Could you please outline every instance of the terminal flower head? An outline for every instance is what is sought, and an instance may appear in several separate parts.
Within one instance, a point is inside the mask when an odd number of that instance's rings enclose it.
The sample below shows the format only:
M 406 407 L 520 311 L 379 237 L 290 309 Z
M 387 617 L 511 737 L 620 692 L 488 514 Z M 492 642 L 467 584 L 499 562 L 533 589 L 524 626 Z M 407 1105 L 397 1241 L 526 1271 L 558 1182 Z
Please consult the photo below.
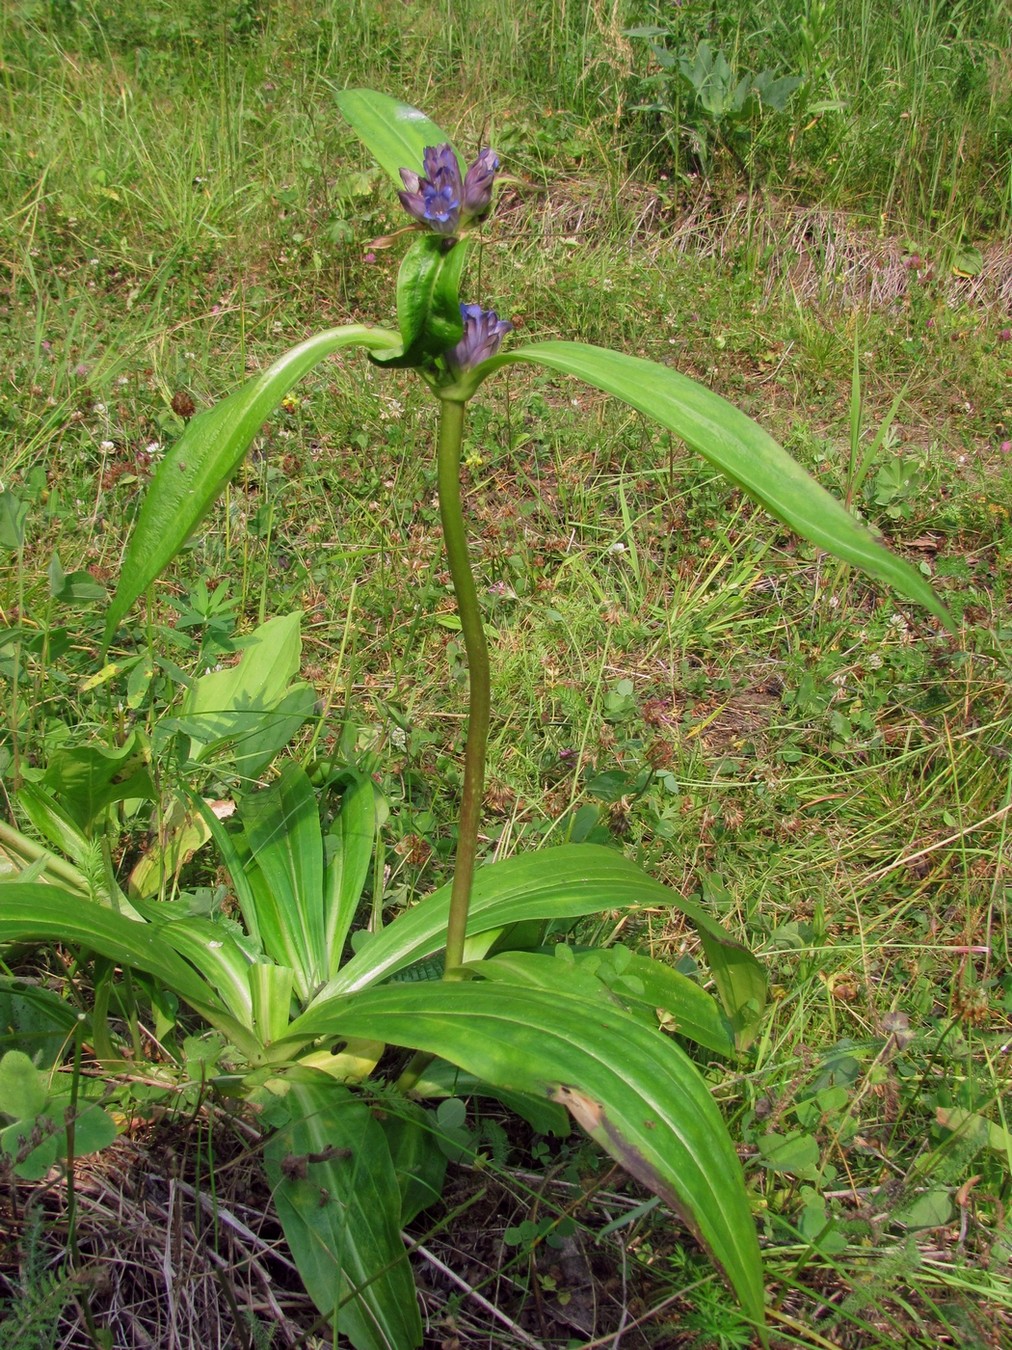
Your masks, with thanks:
M 423 175 L 403 167 L 399 171 L 405 190 L 398 193 L 406 211 L 419 223 L 439 234 L 454 237 L 462 225 L 485 214 L 491 203 L 494 176 L 499 166 L 498 157 L 489 149 L 483 149 L 462 178 L 456 153 L 450 143 L 434 147 L 426 147 L 423 156 Z
M 459 220 L 463 189 L 460 171 L 455 152 L 449 143 L 436 147 L 426 147 L 423 156 L 424 177 L 402 167 L 400 174 L 406 190 L 399 193 L 402 204 L 411 216 L 437 233 L 451 235 L 455 233 Z
M 455 379 L 497 354 L 502 338 L 514 327 L 509 321 L 500 319 L 494 310 L 483 311 L 478 305 L 461 304 L 461 313 L 464 323 L 464 331 L 461 340 L 445 354 L 446 365 Z

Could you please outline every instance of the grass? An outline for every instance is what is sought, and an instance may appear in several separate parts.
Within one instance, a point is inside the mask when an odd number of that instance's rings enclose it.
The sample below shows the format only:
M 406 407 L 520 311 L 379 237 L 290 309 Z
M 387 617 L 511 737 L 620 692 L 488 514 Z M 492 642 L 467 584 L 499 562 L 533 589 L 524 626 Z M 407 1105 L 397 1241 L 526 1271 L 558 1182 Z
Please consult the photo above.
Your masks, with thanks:
M 813 553 L 633 416 L 554 377 L 511 374 L 471 413 L 467 487 L 482 595 L 496 657 L 486 847 L 504 854 L 541 839 L 613 837 L 679 890 L 698 891 L 765 959 L 776 996 L 748 1062 L 711 1071 L 747 1162 L 764 1237 L 778 1341 L 786 1345 L 1000 1344 L 1009 1326 L 1008 838 L 1010 429 L 1009 97 L 1001 6 L 915 6 L 888 17 L 861 3 L 730 10 L 486 0 L 413 12 L 357 0 L 326 17 L 297 0 L 268 7 L 147 4 L 136 21 L 111 5 L 22 3 L 0 14 L 2 124 L 0 484 L 28 507 L 23 540 L 0 558 L 5 719 L 0 764 L 8 818 L 24 826 L 17 787 L 62 744 L 121 741 L 129 724 L 152 730 L 187 678 L 228 656 L 236 637 L 273 613 L 304 609 L 304 670 L 329 712 L 312 734 L 317 754 L 349 755 L 376 774 L 388 799 L 383 902 L 399 906 L 447 877 L 459 780 L 463 664 L 433 504 L 432 407 L 413 382 L 350 359 L 325 366 L 265 428 L 258 448 L 133 632 L 166 656 L 143 689 L 125 667 L 95 686 L 102 604 L 54 596 L 50 560 L 109 585 L 152 461 L 182 428 L 179 395 L 204 408 L 314 327 L 390 316 L 397 254 L 370 245 L 395 225 L 394 204 L 334 115 L 333 84 L 377 84 L 420 104 L 471 145 L 488 136 L 513 174 L 480 256 L 480 292 L 528 336 L 574 336 L 671 362 L 743 405 L 842 496 L 851 480 L 853 357 L 859 355 L 864 451 L 898 397 L 895 420 L 855 496 L 858 507 L 933 578 L 962 625 L 955 642 Z M 493 1200 L 480 1199 L 483 1177 L 463 1171 L 454 1203 L 473 1207 L 425 1244 L 543 1344 L 605 1344 L 625 1317 L 645 1345 L 748 1344 L 718 1284 L 661 1216 L 612 1176 L 597 1197 L 551 1201 L 576 1219 L 582 1267 L 533 1236 L 543 1205 L 601 1164 L 565 1148 L 546 1173 L 539 1143 L 515 1135 L 494 1160 Z M 674 128 L 640 111 L 647 50 L 618 31 L 662 14 L 677 44 L 705 31 L 738 64 L 804 74 L 809 102 L 836 100 L 842 108 L 767 119 L 752 146 L 752 184 L 725 154 L 703 184 Z M 626 923 L 620 938 L 691 963 L 692 945 L 669 914 Z M 534 1224 L 495 1285 L 478 1272 L 506 1208 Z M 102 1206 L 162 1122 L 137 1125 L 84 1208 Z M 557 1294 L 588 1280 L 608 1308 L 589 1329 L 568 1321 Z M 514 1344 L 462 1295 L 456 1332 L 464 1344 Z M 114 1087 L 129 1119 L 163 1115 L 128 1078 Z M 201 1104 L 189 1098 L 170 1128 L 192 1159 Z M 146 822 L 131 822 L 123 867 L 134 859 Z M 21 1288 L 7 1248 L 2 1298 Z M 215 1249 L 198 1223 L 189 1250 Z

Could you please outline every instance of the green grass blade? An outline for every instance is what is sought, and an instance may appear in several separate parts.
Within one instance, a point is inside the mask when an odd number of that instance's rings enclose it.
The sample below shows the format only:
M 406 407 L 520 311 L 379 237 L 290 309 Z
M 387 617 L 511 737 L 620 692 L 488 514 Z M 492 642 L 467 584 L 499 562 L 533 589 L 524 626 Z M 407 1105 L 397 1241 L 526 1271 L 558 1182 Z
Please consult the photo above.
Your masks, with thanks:
M 234 473 L 262 425 L 291 387 L 323 358 L 345 347 L 360 345 L 377 352 L 400 348 L 399 335 L 363 325 L 353 325 L 322 332 L 291 349 L 268 369 L 208 411 L 195 418 L 163 460 L 144 499 L 124 556 L 119 583 L 107 614 L 104 638 L 105 646 L 129 608 L 176 555 Z
M 758 1243 L 740 1164 L 722 1118 L 697 1069 L 675 1043 L 616 1008 L 567 992 L 476 982 L 439 981 L 374 988 L 297 1019 L 291 1029 L 303 1036 L 332 1034 L 374 1038 L 441 1056 L 494 1085 L 560 1101 L 589 1133 L 634 1176 L 675 1208 L 710 1251 L 748 1314 L 760 1326 L 764 1320 L 763 1275 Z
M 286 1081 L 285 1103 L 292 1118 L 269 1139 L 265 1152 L 266 1168 L 279 1218 L 306 1289 L 321 1312 L 329 1318 L 337 1306 L 337 1327 L 357 1350 L 409 1350 L 423 1341 L 413 1278 L 400 1234 L 401 1193 L 386 1137 L 368 1105 L 326 1075 L 301 1070 L 297 1078 Z
M 387 95 L 371 89 L 345 89 L 336 94 L 336 102 L 341 113 L 379 164 L 400 190 L 404 186 L 398 170 L 405 168 L 421 174 L 424 148 L 451 142 L 450 137 L 420 111 Z
M 643 359 L 580 343 L 545 342 L 497 357 L 478 368 L 481 379 L 504 364 L 533 363 L 576 377 L 619 398 L 669 429 L 784 523 L 811 542 L 889 586 L 905 598 L 924 606 L 952 631 L 954 621 L 920 573 L 882 545 L 757 424 L 723 398 L 675 370 Z

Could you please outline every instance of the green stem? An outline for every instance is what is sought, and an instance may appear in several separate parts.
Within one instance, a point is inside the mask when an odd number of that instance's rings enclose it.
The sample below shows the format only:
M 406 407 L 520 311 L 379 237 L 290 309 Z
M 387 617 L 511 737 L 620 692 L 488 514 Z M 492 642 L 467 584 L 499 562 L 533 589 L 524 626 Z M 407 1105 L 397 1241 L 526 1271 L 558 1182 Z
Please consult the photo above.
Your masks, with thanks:
M 470 565 L 461 503 L 460 468 L 465 406 L 464 402 L 442 400 L 438 444 L 438 491 L 444 542 L 460 620 L 467 661 L 469 689 L 469 716 L 456 856 L 447 929 L 444 978 L 459 978 L 454 969 L 462 963 L 483 795 L 485 760 L 490 719 L 490 674 L 487 648 L 475 584 Z
M 74 891 L 87 896 L 91 892 L 87 878 L 76 868 L 51 852 L 49 848 L 29 838 L 0 819 L 0 842 L 19 862 L 30 865 L 40 859 L 45 859 L 45 871 Z

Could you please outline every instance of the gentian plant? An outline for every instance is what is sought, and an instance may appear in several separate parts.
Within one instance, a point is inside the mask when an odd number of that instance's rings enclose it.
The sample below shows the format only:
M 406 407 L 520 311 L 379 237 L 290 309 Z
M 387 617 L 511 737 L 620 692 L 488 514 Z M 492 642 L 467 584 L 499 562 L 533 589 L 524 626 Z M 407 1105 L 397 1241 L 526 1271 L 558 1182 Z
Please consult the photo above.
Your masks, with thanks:
M 349 769 L 329 785 L 341 803 L 325 831 L 315 789 L 303 767 L 287 761 L 271 785 L 247 795 L 230 827 L 194 795 L 192 801 L 230 874 L 239 918 L 195 917 L 171 902 L 124 893 L 113 881 L 98 895 L 37 856 L 27 877 L 0 885 L 0 940 L 67 942 L 120 966 L 163 1008 L 167 989 L 226 1038 L 231 1048 L 220 1081 L 258 1104 L 270 1133 L 265 1156 L 280 1218 L 307 1287 L 322 1313 L 360 1350 L 417 1347 L 423 1334 L 401 1228 L 438 1196 L 446 1161 L 447 1118 L 421 1104 L 430 1098 L 483 1093 L 498 1097 L 543 1131 L 562 1131 L 568 1114 L 637 1179 L 672 1206 L 709 1253 L 759 1334 L 765 1340 L 763 1269 L 741 1165 L 718 1108 L 683 1042 L 731 1059 L 747 1048 L 762 1012 L 766 986 L 759 964 L 700 906 L 669 891 L 614 849 L 590 844 L 557 846 L 475 869 L 490 703 L 489 660 L 468 553 L 459 471 L 466 406 L 486 380 L 509 365 L 530 364 L 582 379 L 655 419 L 807 539 L 922 604 L 946 624 L 949 618 L 923 577 L 884 548 L 759 427 L 721 398 L 672 369 L 598 347 L 554 340 L 499 351 L 512 325 L 460 294 L 470 237 L 492 206 L 497 157 L 487 148 L 466 168 L 445 134 L 417 111 L 375 91 L 347 90 L 338 96 L 339 109 L 396 185 L 415 230 L 397 280 L 398 331 L 359 324 L 333 329 L 303 342 L 189 426 L 157 470 L 133 530 L 106 623 L 107 648 L 129 610 L 177 554 L 238 467 L 262 424 L 301 376 L 337 349 L 361 345 L 376 365 L 413 369 L 439 402 L 438 491 L 444 540 L 467 654 L 470 712 L 453 882 L 356 944 L 348 944 L 371 863 L 378 809 L 372 779 Z M 634 951 L 545 944 L 546 931 L 598 911 L 648 906 L 680 909 L 697 928 L 714 989 Z M 390 1046 L 405 1049 L 393 1084 L 376 1073 Z

